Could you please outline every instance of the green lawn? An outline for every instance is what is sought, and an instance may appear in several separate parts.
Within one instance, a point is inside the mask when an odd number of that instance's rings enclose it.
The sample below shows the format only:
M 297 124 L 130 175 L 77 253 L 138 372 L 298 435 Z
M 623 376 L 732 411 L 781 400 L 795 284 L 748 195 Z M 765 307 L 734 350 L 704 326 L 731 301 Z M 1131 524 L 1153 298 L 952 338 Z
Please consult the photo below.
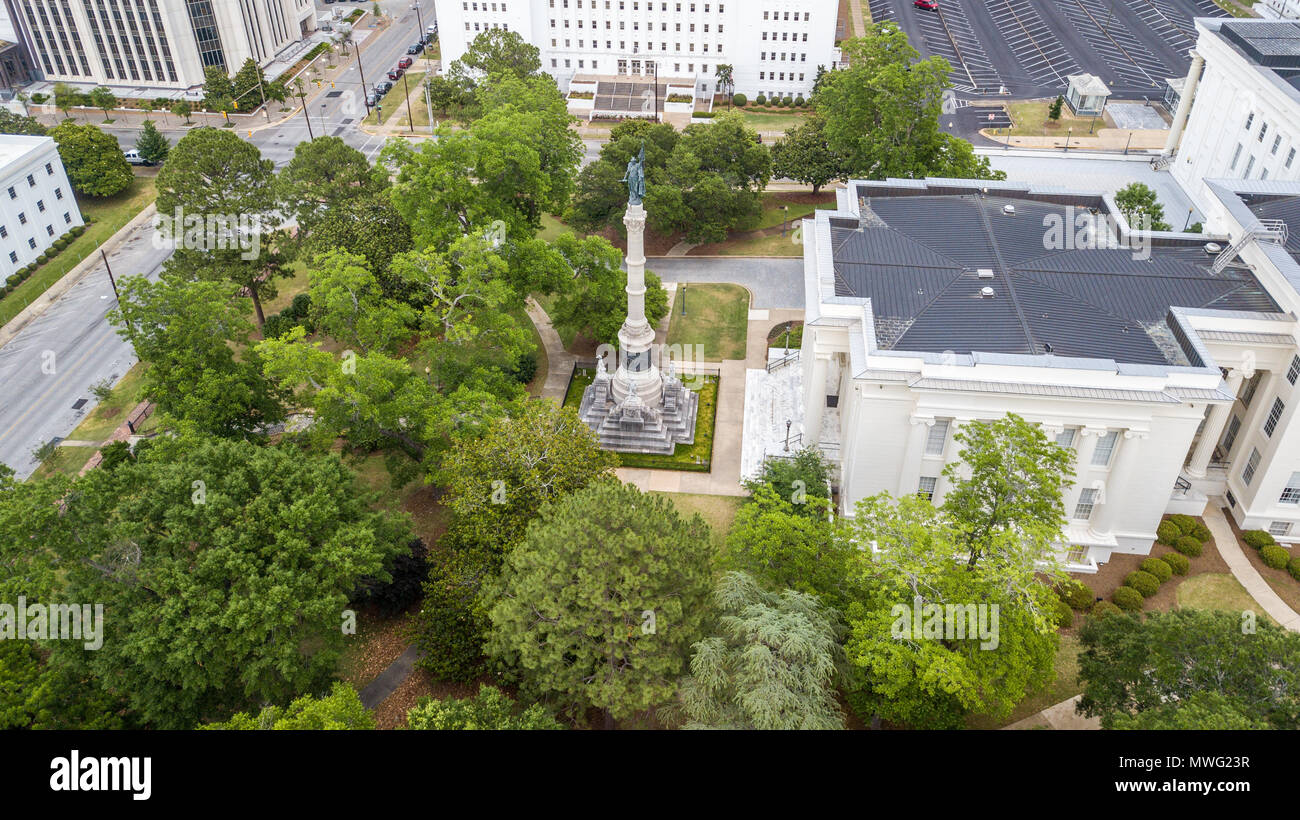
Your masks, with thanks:
M 127 413 L 137 405 L 142 397 L 144 364 L 138 362 L 117 382 L 109 399 L 100 402 L 66 438 L 75 440 L 104 441 L 125 421 Z
M 136 176 L 128 189 L 112 197 L 98 198 L 79 196 L 77 202 L 88 225 L 84 233 L 72 241 L 62 252 L 35 271 L 27 281 L 0 300 L 0 326 L 6 323 L 84 259 L 150 204 L 156 197 L 154 176 Z M 120 275 L 132 272 L 114 272 Z
M 696 349 L 705 361 L 744 359 L 746 354 L 746 337 L 750 297 L 748 291 L 739 285 L 710 283 L 679 285 L 667 338 L 668 345 L 699 345 Z M 681 315 L 684 300 L 687 315 Z
M 379 106 L 384 122 L 390 122 L 395 117 L 400 117 L 399 123 L 405 128 L 409 123 L 406 113 L 406 89 L 403 84 L 403 78 L 398 77 L 393 86 L 379 101 Z M 421 112 L 424 108 L 424 99 L 420 84 L 423 80 L 425 72 L 407 74 L 406 76 L 411 98 L 410 105 L 417 127 L 422 124 L 427 127 L 429 122 L 427 109 L 423 113 L 423 119 Z M 373 111 L 363 120 L 367 124 L 374 125 L 379 123 L 377 112 Z
M 773 113 L 754 111 L 746 109 L 739 109 L 747 125 L 761 132 L 784 132 L 804 122 L 811 112 L 805 109 L 803 113 Z M 726 111 L 725 105 L 722 109 L 715 108 L 715 111 Z
M 561 235 L 565 233 L 575 232 L 572 228 L 561 222 L 559 218 L 549 214 L 543 214 L 541 217 L 541 229 L 536 238 L 549 242 L 553 241 Z
M 84 465 L 96 452 L 98 448 L 88 447 L 69 447 L 56 447 L 53 456 L 43 462 L 32 474 L 29 480 L 37 480 L 57 474 L 76 476 Z
M 801 257 L 803 253 L 802 237 L 792 230 L 784 236 L 780 234 L 741 240 L 729 241 L 700 249 L 702 255 L 771 257 Z
M 291 272 L 290 276 L 276 280 L 277 294 L 273 299 L 268 300 L 263 303 L 263 312 L 266 317 L 276 314 L 290 306 L 294 297 L 309 290 L 310 284 L 308 273 L 308 265 L 306 260 L 299 259 L 292 262 L 289 266 Z M 250 321 L 255 321 L 255 312 L 250 299 L 248 305 L 248 317 Z
M 1077 117 L 1072 114 L 1068 105 L 1063 104 L 1059 120 L 1051 121 L 1048 115 L 1051 101 L 1043 100 L 1011 103 L 1006 106 L 1014 126 L 1009 131 L 1010 136 L 1066 136 L 1069 129 L 1073 129 L 1073 134 L 1079 136 L 1088 136 L 1088 129 L 1094 117 Z M 1106 127 L 1104 119 L 1098 116 L 1094 129 Z M 1008 129 L 995 129 L 996 136 L 1006 136 Z
M 1272 623 L 1276 624 L 1259 606 L 1242 585 L 1231 574 L 1215 573 L 1205 573 L 1186 578 L 1176 589 L 1179 608 L 1236 612 L 1251 611 Z
M 751 230 L 757 230 L 778 227 L 785 223 L 804 218 L 812 214 L 819 208 L 835 208 L 834 194 L 827 195 L 827 203 L 823 205 L 804 203 L 790 202 L 782 200 L 779 194 L 768 193 L 763 195 L 763 211 L 759 221 Z M 782 210 L 783 205 L 788 210 Z
M 720 549 L 739 509 L 746 499 L 741 496 L 727 496 L 662 492 L 655 492 L 673 502 L 682 516 L 687 517 L 699 513 L 709 526 L 714 544 Z

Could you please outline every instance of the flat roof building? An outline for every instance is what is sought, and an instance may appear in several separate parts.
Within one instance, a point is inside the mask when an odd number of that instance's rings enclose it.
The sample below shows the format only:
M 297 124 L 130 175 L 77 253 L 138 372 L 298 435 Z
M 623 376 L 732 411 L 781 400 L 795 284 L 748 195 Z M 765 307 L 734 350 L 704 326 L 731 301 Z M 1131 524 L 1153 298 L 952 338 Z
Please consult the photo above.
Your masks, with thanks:
M 23 267 L 33 262 L 61 236 L 71 229 L 84 223 L 53 138 L 36 136 L 0 135 L 0 280 L 6 279 Z

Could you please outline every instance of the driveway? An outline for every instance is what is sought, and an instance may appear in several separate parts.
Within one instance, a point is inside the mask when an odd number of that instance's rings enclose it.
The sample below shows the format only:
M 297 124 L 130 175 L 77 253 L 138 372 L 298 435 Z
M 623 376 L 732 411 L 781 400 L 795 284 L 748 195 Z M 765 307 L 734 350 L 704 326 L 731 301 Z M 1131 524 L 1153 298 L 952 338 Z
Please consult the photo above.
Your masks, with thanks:
M 698 282 L 735 283 L 747 287 L 753 295 L 752 309 L 804 309 L 804 266 L 802 258 L 739 257 L 655 257 L 647 260 L 646 267 L 666 282 L 690 283 Z

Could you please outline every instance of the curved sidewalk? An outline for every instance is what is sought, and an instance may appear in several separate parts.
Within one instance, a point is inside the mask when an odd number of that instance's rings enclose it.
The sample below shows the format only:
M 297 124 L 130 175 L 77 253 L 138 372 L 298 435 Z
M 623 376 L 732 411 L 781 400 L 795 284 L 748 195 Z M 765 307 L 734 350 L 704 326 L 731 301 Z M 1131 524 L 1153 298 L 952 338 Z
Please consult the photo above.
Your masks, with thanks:
M 1248 560 L 1242 550 L 1235 534 L 1225 518 L 1219 505 L 1222 499 L 1214 498 L 1209 502 L 1202 516 L 1214 539 L 1220 554 L 1234 576 L 1267 614 L 1280 625 L 1292 631 L 1300 632 L 1300 616 L 1276 593 Z

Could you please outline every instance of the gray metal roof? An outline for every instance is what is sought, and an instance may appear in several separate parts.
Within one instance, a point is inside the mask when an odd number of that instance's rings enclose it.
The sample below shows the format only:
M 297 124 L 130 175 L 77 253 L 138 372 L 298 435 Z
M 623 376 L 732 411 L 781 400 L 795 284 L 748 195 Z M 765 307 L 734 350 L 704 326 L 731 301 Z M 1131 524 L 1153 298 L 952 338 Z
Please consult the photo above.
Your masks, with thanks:
M 971 351 L 1106 359 L 1133 364 L 1188 365 L 1189 359 L 1179 334 L 1169 324 L 1170 307 L 1277 313 L 1278 306 L 1249 271 L 1234 268 L 1214 276 L 1199 241 L 1152 246 L 1146 259 L 1128 249 L 1048 249 L 1046 218 L 1054 214 L 1070 227 L 1074 215 L 1097 205 L 1096 196 L 1057 197 L 1055 203 L 990 184 L 988 195 L 974 190 L 935 192 L 933 187 L 909 191 L 899 186 L 861 201 L 863 219 L 830 218 L 829 222 L 836 297 L 871 298 L 878 347 L 887 350 L 966 353 Z M 979 278 L 979 269 L 992 269 L 993 278 Z M 992 298 L 980 296 L 986 285 L 994 290 Z M 861 193 L 881 193 L 881 188 L 861 188 Z M 1015 205 L 1015 215 L 1003 213 L 1007 204 Z

